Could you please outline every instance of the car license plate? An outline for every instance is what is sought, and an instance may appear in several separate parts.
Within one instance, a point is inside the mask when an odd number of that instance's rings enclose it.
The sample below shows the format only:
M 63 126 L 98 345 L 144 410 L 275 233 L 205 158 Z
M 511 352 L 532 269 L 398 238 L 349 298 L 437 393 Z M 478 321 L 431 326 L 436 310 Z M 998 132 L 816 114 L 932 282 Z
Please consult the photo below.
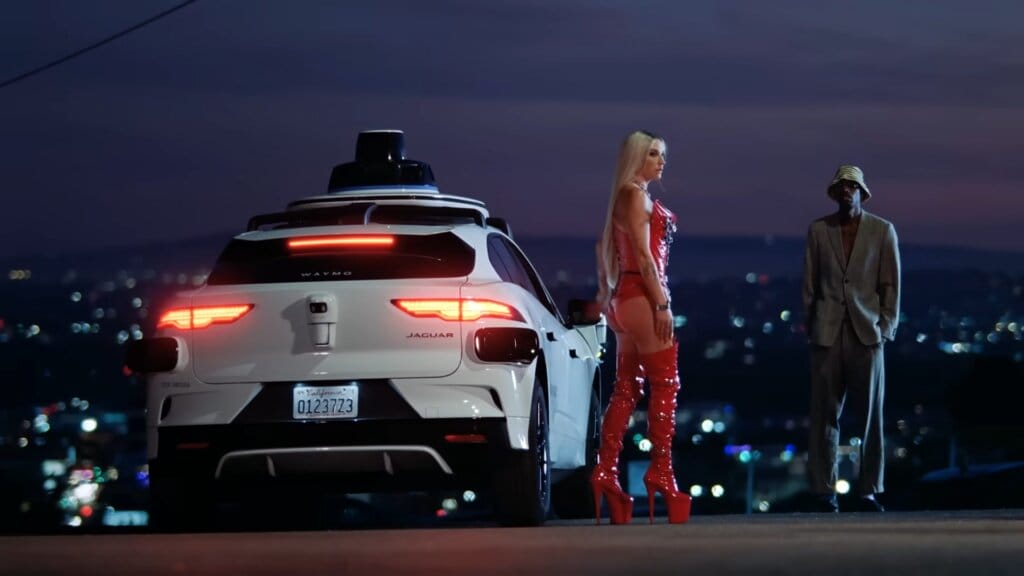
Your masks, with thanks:
M 358 413 L 358 387 L 353 385 L 344 386 L 298 386 L 293 389 L 293 418 L 301 419 L 355 418 Z

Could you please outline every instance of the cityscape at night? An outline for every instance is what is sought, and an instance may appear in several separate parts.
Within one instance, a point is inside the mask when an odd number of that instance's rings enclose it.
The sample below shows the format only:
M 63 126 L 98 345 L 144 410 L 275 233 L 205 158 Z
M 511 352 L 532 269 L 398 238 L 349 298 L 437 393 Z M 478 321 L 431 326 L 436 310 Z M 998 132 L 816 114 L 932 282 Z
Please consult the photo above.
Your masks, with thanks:
M 0 410 L 0 468 L 4 473 L 3 521 L 6 529 L 55 529 L 60 526 L 145 525 L 148 505 L 142 378 L 125 367 L 125 344 L 152 334 L 153 318 L 169 295 L 202 285 L 221 242 L 215 238 L 184 243 L 195 262 L 172 255 L 164 246 L 129 249 L 67 257 L 7 270 L 0 292 L 0 373 L 5 383 L 5 402 Z M 699 254 L 712 253 L 722 240 L 683 237 L 670 268 L 679 304 L 675 319 L 683 384 L 677 416 L 678 478 L 694 498 L 695 514 L 794 512 L 805 496 L 808 385 L 806 335 L 799 308 L 799 279 L 778 263 L 715 277 L 703 272 Z M 1006 272 L 1013 255 L 989 254 L 991 268 L 922 269 L 908 260 L 900 334 L 888 350 L 890 382 L 885 409 L 889 491 L 885 499 L 893 509 L 1020 506 L 1020 495 L 1006 487 L 1020 478 L 1024 453 L 1019 415 L 1012 408 L 1019 399 L 1024 353 L 1024 273 Z M 561 309 L 572 298 L 589 298 L 596 289 L 591 263 L 572 254 L 586 254 L 588 240 L 524 238 L 520 243 L 539 257 L 535 263 Z M 626 488 L 638 497 L 650 447 L 642 404 L 629 431 L 623 466 Z M 771 262 L 768 252 L 798 253 L 799 240 L 738 240 L 737 253 Z M 466 502 L 461 492 L 426 497 L 454 519 L 479 513 L 486 496 Z M 843 429 L 840 493 L 849 489 L 855 473 L 859 438 Z M 610 392 L 615 339 L 610 341 L 602 374 L 605 398 Z M 969 466 L 973 482 L 991 489 L 963 491 L 956 482 Z M 941 254 L 911 246 L 904 252 L 940 258 Z

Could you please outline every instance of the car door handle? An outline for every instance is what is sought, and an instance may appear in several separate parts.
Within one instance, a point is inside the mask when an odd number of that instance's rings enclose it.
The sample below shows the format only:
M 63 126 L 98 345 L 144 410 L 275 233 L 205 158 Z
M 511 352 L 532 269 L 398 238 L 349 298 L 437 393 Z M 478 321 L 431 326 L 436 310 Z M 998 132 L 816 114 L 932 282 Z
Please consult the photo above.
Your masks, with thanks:
M 579 358 L 579 356 L 577 354 L 576 349 L 569 349 L 569 356 L 572 358 Z
M 548 340 L 552 342 L 557 341 L 557 339 L 554 333 L 555 332 L 546 332 L 546 336 Z

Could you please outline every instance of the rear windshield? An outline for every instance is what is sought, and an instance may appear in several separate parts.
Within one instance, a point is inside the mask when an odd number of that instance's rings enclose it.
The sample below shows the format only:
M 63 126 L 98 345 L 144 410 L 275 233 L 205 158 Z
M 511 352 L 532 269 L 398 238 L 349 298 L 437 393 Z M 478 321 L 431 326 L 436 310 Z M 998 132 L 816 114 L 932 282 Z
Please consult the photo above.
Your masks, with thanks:
M 209 285 L 224 285 L 268 283 L 458 277 L 467 275 L 472 271 L 475 254 L 472 248 L 451 232 L 437 234 L 394 236 L 394 244 L 386 247 L 343 247 L 296 250 L 289 249 L 286 238 L 256 241 L 233 239 L 223 251 L 208 279 Z

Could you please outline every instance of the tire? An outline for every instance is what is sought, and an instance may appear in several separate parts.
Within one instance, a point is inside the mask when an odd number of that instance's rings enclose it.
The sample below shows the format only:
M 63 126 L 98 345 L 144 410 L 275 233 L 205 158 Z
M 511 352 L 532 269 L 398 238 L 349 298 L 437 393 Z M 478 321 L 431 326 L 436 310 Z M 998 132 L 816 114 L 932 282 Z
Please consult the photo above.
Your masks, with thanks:
M 529 448 L 525 451 L 513 450 L 502 457 L 494 480 L 496 496 L 495 509 L 497 519 L 500 524 L 508 526 L 537 526 L 543 524 L 548 515 L 551 501 L 551 481 L 548 413 L 543 390 L 538 386 L 533 389 L 529 430 Z
M 184 482 L 177 478 L 163 477 L 150 477 L 150 516 L 149 525 L 157 531 L 174 532 L 212 530 L 215 518 L 215 506 L 211 487 L 195 481 Z
M 554 487 L 553 496 L 554 511 L 558 517 L 568 519 L 589 518 L 593 516 L 593 498 L 590 483 L 590 477 L 596 464 L 600 430 L 600 402 L 596 390 L 591 390 L 590 405 L 588 413 L 584 466 L 576 470 Z

